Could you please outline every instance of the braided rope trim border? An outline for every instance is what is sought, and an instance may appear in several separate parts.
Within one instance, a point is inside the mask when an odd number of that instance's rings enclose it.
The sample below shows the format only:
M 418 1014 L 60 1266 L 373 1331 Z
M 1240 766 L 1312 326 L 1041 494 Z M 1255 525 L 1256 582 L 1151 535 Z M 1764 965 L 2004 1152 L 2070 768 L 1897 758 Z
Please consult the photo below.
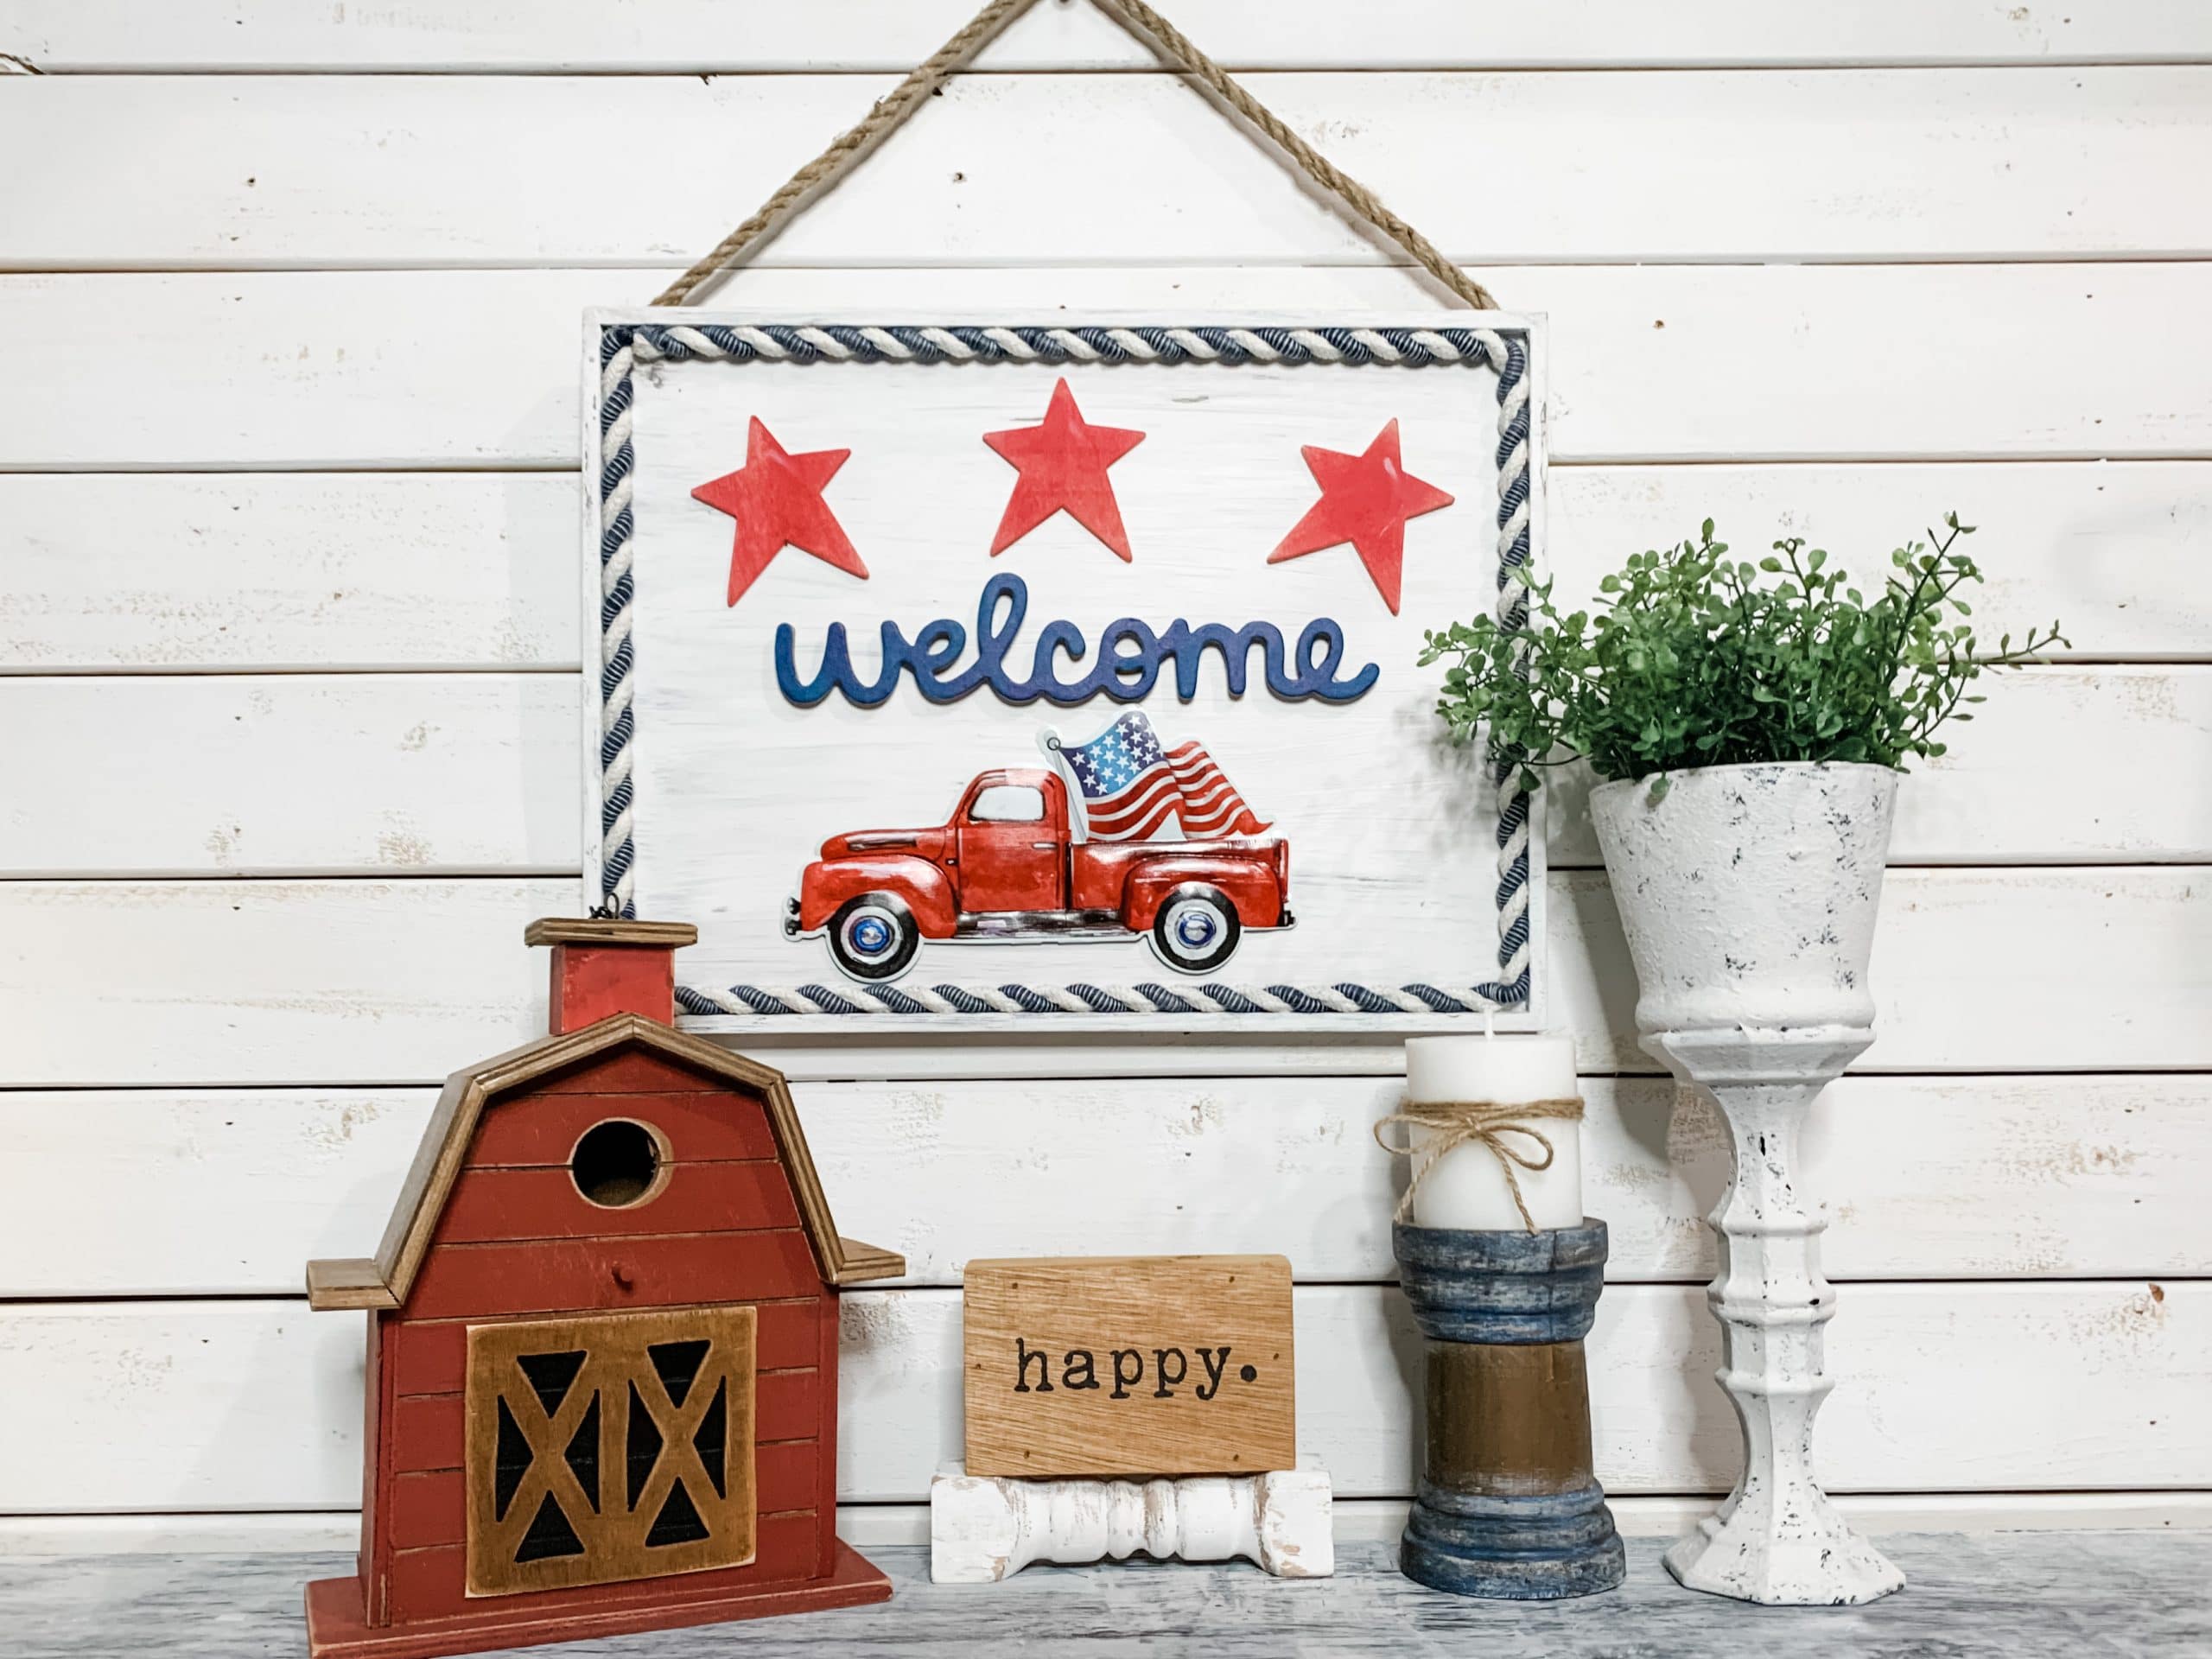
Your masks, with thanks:
M 600 348 L 601 903 L 615 915 L 634 918 L 633 671 L 633 371 L 639 361 L 1181 363 L 1494 367 L 1497 374 L 1497 618 L 1509 627 L 1525 619 L 1531 542 L 1529 354 L 1526 335 L 1465 327 L 1025 327 L 655 324 L 603 324 Z M 1063 1014 L 1452 1014 L 1528 1007 L 1530 1000 L 1530 796 L 1518 785 L 1518 755 L 1492 755 L 1499 807 L 1497 901 L 1499 936 L 1497 978 L 1448 990 L 1417 982 L 1392 989 L 1344 983 L 1325 986 L 1071 986 L 767 988 L 740 983 L 721 993 L 678 986 L 677 1006 L 690 1014 L 787 1015 Z

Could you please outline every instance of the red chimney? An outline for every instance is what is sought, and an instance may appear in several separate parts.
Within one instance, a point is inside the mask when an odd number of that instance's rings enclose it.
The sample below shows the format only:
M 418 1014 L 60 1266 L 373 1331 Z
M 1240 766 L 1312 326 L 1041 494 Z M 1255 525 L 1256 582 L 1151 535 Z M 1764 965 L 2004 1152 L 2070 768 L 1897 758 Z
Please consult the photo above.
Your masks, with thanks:
M 674 1022 L 674 950 L 696 943 L 697 931 L 692 925 L 617 919 L 542 918 L 528 925 L 525 944 L 552 947 L 549 1021 L 550 1033 L 556 1035 L 584 1027 L 615 1014 L 633 1013 L 669 1025 Z

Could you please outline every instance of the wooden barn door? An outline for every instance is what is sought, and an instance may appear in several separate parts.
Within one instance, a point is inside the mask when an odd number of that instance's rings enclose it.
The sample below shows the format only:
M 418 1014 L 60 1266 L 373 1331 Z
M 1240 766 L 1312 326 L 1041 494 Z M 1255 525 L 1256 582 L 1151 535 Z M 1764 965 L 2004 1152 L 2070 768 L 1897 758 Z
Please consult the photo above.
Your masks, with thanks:
M 612 1583 L 747 1564 L 755 1550 L 754 1433 L 755 1311 L 750 1306 L 715 1306 L 469 1327 L 466 1397 L 467 1594 L 478 1597 Z

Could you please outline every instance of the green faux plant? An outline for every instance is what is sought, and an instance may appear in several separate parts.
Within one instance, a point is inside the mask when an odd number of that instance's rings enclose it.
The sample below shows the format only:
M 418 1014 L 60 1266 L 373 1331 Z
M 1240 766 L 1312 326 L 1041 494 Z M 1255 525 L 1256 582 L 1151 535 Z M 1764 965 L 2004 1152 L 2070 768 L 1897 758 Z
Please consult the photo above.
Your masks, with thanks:
M 1536 768 L 1586 758 L 1601 779 L 1627 779 L 1700 766 L 1768 762 L 1866 762 L 1900 768 L 1908 756 L 1935 757 L 1946 752 L 1935 733 L 1983 698 L 1967 690 L 1985 667 L 2016 664 L 2063 639 L 2057 626 L 1981 654 L 1960 589 L 1983 578 L 1955 543 L 1973 530 L 1949 514 L 1943 531 L 1892 552 L 1887 582 L 1869 599 L 1800 537 L 1783 538 L 1758 564 L 1732 560 L 1708 518 L 1695 539 L 1635 556 L 1602 583 L 1598 609 L 1560 613 L 1548 582 L 1531 588 L 1527 621 L 1509 629 L 1488 616 L 1427 633 L 1421 664 L 1452 658 L 1436 709 L 1459 741 L 1486 725 L 1499 752 L 1522 756 L 1524 784 L 1535 787 Z

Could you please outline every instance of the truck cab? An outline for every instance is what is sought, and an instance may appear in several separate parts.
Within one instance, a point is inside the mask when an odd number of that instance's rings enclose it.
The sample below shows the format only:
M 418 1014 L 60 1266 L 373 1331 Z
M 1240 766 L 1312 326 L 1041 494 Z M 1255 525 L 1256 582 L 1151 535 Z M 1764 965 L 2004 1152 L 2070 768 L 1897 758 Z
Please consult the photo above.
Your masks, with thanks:
M 1066 792 L 1060 779 L 1039 769 L 986 771 L 976 777 L 964 793 L 953 817 L 962 910 L 976 912 L 1060 911 L 1067 907 L 1068 851 L 1071 842 Z

